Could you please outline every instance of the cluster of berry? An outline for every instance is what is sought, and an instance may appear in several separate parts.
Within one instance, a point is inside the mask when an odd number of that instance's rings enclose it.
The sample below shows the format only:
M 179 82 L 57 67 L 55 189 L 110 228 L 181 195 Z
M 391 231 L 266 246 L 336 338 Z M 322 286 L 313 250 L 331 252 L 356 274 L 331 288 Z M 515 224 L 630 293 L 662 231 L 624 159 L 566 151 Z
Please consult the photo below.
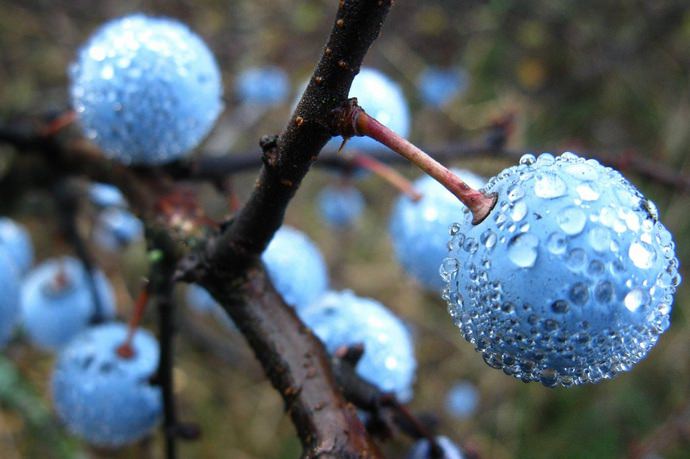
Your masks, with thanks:
M 680 281 L 672 236 L 659 221 L 656 208 L 616 171 L 568 153 L 556 158 L 544 153 L 538 158 L 529 155 L 487 182 L 467 171 L 453 171 L 470 185 L 498 198 L 488 217 L 477 223 L 469 210 L 437 182 L 425 176 L 413 184 L 422 197 L 418 202 L 402 196 L 395 205 L 389 228 L 395 254 L 406 272 L 425 288 L 442 293 L 454 322 L 490 365 L 524 381 L 538 381 L 548 386 L 597 382 L 629 369 L 646 355 L 668 326 L 673 296 Z M 158 363 L 157 342 L 146 332 L 138 330 L 132 344 L 133 356 L 116 352 L 128 332 L 123 325 L 112 322 L 92 327 L 115 316 L 115 300 L 105 275 L 93 272 L 98 301 L 94 301 L 83 265 L 73 259 L 48 260 L 26 275 L 32 261 L 31 243 L 25 231 L 8 219 L 0 223 L 0 276 L 6 292 L 0 300 L 0 341 L 7 341 L 20 314 L 28 337 L 40 347 L 60 351 L 52 383 L 56 411 L 71 430 L 97 446 L 118 446 L 143 437 L 157 424 L 161 409 L 160 390 L 148 382 Z M 107 23 L 84 45 L 71 69 L 73 103 L 83 130 L 109 157 L 126 164 L 157 165 L 180 159 L 194 149 L 211 129 L 223 107 L 220 71 L 212 54 L 200 38 L 177 21 L 133 15 Z M 277 232 L 262 259 L 276 288 L 330 351 L 361 342 L 366 350 L 356 369 L 363 378 L 407 401 L 411 399 L 416 364 L 412 336 L 406 325 L 379 302 L 344 291 L 330 291 L 326 264 L 316 245 L 302 232 L 286 226 Z M 399 86 L 379 71 L 363 68 L 350 90 L 369 114 L 404 138 L 410 131 L 410 112 Z M 117 190 L 98 183 L 91 188 L 92 202 L 101 208 L 93 238 L 106 249 L 115 250 L 142 236 L 142 224 L 126 210 L 126 202 Z M 274 67 L 250 69 L 235 80 L 238 98 L 248 105 L 266 107 L 286 101 L 289 83 L 284 71 Z M 358 190 L 350 184 L 325 188 L 317 199 L 324 221 L 335 228 L 351 227 L 364 210 L 364 199 Z M 436 70 L 421 75 L 419 88 L 426 103 L 437 108 L 461 93 L 467 82 L 460 70 Z M 201 287 L 189 286 L 187 303 L 199 312 L 213 314 L 232 328 L 226 314 Z M 476 393 L 458 390 L 453 403 L 471 413 L 477 403 Z M 365 151 L 381 148 L 373 139 L 356 137 L 348 142 L 348 148 Z M 455 445 L 443 436 L 437 442 L 446 458 L 463 457 Z M 411 459 L 430 456 L 430 443 L 421 442 L 411 450 Z M 337 149 L 341 145 L 336 138 L 326 148 Z

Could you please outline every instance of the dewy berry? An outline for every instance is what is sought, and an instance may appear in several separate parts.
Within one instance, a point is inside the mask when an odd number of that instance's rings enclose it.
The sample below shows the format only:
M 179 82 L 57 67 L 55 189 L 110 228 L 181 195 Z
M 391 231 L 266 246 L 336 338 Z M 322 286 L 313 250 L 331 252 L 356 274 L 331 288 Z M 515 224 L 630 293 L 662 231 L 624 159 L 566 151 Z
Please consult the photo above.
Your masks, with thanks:
M 127 164 L 157 165 L 180 158 L 198 145 L 212 127 L 222 108 L 222 88 L 220 71 L 213 55 L 201 39 L 185 25 L 175 20 L 135 14 L 111 21 L 101 27 L 80 50 L 77 59 L 70 69 L 72 103 L 86 136 L 96 143 L 108 156 Z
M 395 254 L 405 271 L 427 289 L 440 292 L 444 284 L 439 275 L 439 266 L 447 255 L 446 245 L 449 227 L 457 221 L 465 207 L 456 197 L 430 176 L 425 175 L 414 182 L 414 188 L 423 196 L 417 203 L 404 195 L 398 198 L 392 213 L 389 228 Z M 476 189 L 482 186 L 485 180 L 469 171 L 455 169 L 451 171 Z
M 67 344 L 71 339 L 88 326 L 95 317 L 96 310 L 86 271 L 80 261 L 70 256 L 45 261 L 28 273 L 21 286 L 21 305 L 23 326 L 32 343 L 44 349 L 57 349 Z M 115 314 L 115 297 L 110 283 L 101 271 L 95 271 L 95 278 L 103 319 L 112 319 Z
M 330 185 L 323 188 L 319 193 L 317 197 L 318 206 L 320 214 L 325 223 L 331 227 L 339 229 L 345 229 L 353 226 L 360 217 L 365 207 L 365 201 L 361 192 L 355 186 L 342 184 L 340 185 Z
M 558 158 L 543 153 L 537 160 L 530 154 L 522 158 L 519 165 L 509 168 L 490 180 L 484 191 L 498 193 L 498 202 L 487 218 L 477 225 L 471 225 L 471 215 L 459 216 L 460 223 L 451 228 L 450 252 L 442 267 L 442 274 L 447 284 L 444 293 L 451 315 L 465 337 L 481 353 L 488 364 L 525 381 L 539 381 L 548 386 L 577 384 L 600 381 L 630 369 L 650 351 L 660 335 L 668 328 L 673 297 L 680 280 L 672 236 L 659 220 L 656 207 L 615 170 L 566 152 Z
M 18 319 L 20 311 L 20 283 L 19 272 L 11 257 L 4 246 L 0 245 L 0 284 L 3 290 L 0 296 L 0 347 L 4 346 L 11 337 L 13 331 Z
M 60 354 L 53 372 L 51 385 L 53 402 L 58 416 L 72 432 L 92 445 L 109 448 L 115 448 L 133 443 L 149 434 L 160 421 L 162 409 L 160 388 L 149 383 L 157 368 L 159 356 L 158 344 L 151 334 L 140 329 L 136 331 L 133 341 L 133 355 L 127 358 L 118 355 L 117 348 L 125 341 L 128 331 L 127 326 L 119 323 L 110 323 L 91 328 L 78 335 Z
M 93 231 L 93 237 L 94 241 L 99 247 L 112 252 L 117 252 L 135 241 L 140 240 L 144 237 L 144 225 L 138 218 L 128 211 L 118 207 L 111 207 L 101 211 L 97 217 Z
M 20 273 L 23 274 L 29 270 L 33 262 L 34 252 L 31 237 L 27 230 L 21 225 L 9 218 L 4 217 L 0 217 L 0 247 L 5 249 L 5 250 L 15 264 Z
M 446 396 L 445 403 L 446 411 L 453 417 L 457 419 L 468 419 L 475 411 L 479 402 L 479 393 L 476 387 L 471 383 L 467 381 L 463 381 L 456 384 L 450 389 Z
M 116 187 L 112 185 L 104 183 L 92 183 L 89 189 L 89 200 L 96 206 L 104 208 L 113 207 L 117 207 L 124 208 L 128 206 L 125 198 L 121 191 Z
M 429 67 L 423 71 L 419 77 L 417 84 L 421 98 L 425 104 L 437 108 L 446 105 L 465 90 L 468 85 L 468 77 L 465 71 L 460 68 L 455 67 L 445 68 Z
M 235 91 L 239 100 L 246 104 L 262 106 L 273 106 L 285 102 L 290 92 L 290 88 L 289 79 L 285 71 L 275 66 L 267 66 L 263 67 L 252 67 L 245 70 L 238 75 L 235 84 Z
M 358 374 L 363 378 L 378 386 L 383 390 L 394 392 L 402 402 L 412 399 L 412 387 L 416 366 L 412 337 L 404 323 L 382 304 L 372 299 L 359 297 L 349 290 L 339 292 L 329 291 L 307 308 L 300 312 L 302 319 L 322 341 L 330 353 L 334 352 L 340 347 L 364 343 L 364 354 L 356 368 Z
M 279 229 L 263 254 L 262 258 L 271 279 L 278 292 L 282 295 L 286 302 L 298 310 L 309 305 L 326 291 L 328 284 L 328 277 L 326 264 L 318 247 L 302 232 L 285 225 Z
M 407 459 L 462 459 L 464 458 L 458 446 L 453 443 L 448 437 L 442 436 L 435 437 L 436 442 L 442 451 L 442 456 L 434 456 L 430 450 L 430 445 L 428 440 L 424 439 L 417 441 L 412 448 Z

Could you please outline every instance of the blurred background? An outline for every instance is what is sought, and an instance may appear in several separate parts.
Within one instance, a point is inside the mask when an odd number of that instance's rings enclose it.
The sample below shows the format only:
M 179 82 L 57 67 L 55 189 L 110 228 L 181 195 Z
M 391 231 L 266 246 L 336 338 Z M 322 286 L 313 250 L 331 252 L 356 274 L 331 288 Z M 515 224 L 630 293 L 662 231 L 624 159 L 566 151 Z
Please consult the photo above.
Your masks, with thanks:
M 657 0 L 621 1 L 511 0 L 471 1 L 429 0 L 422 2 L 395 2 L 381 36 L 369 52 L 364 64 L 382 70 L 402 86 L 412 112 L 412 141 L 429 148 L 482 138 L 492 121 L 512 112 L 516 124 L 507 144 L 512 150 L 530 152 L 574 150 L 590 156 L 636 154 L 690 175 L 690 11 L 686 1 Z M 672 325 L 646 359 L 628 373 L 598 385 L 560 389 L 522 383 L 488 367 L 452 324 L 440 295 L 425 292 L 405 275 L 394 259 L 388 233 L 388 220 L 397 192 L 372 175 L 356 183 L 367 201 L 362 220 L 348 232 L 333 231 L 320 220 L 314 196 L 335 177 L 316 168 L 308 175 L 287 214 L 288 223 L 305 231 L 319 246 L 329 262 L 332 285 L 378 299 L 401 316 L 413 330 L 419 364 L 412 409 L 438 419 L 438 430 L 484 458 L 551 458 L 690 457 L 690 333 L 686 310 L 688 286 L 682 284 L 674 305 Z M 338 2 L 334 0 L 158 1 L 0 1 L 0 120 L 68 108 L 67 69 L 81 43 L 104 21 L 133 12 L 170 16 L 185 22 L 205 39 L 219 60 L 225 85 L 226 110 L 206 145 L 214 151 L 257 152 L 259 135 L 281 132 L 299 88 L 310 75 L 328 36 Z M 252 459 L 298 458 L 301 448 L 278 395 L 270 387 L 241 336 L 184 307 L 184 295 L 180 291 L 180 330 L 175 374 L 180 418 L 200 424 L 203 434 L 199 441 L 181 444 L 181 457 Z M 17 340 L 0 355 L 0 455 L 5 458 L 161 457 L 160 437 L 119 452 L 96 452 L 67 434 L 52 415 L 47 385 L 53 358 Z M 72 251 L 57 235 L 54 205 L 50 197 L 39 192 L 26 195 L 19 202 L 0 202 L 3 211 L 30 227 L 39 260 Z M 275 64 L 289 75 L 291 94 L 284 103 L 250 116 L 232 89 L 241 70 Z M 621 171 L 658 205 L 663 222 L 675 236 L 683 269 L 690 259 L 690 201 L 685 193 Z M 143 246 L 135 243 L 117 257 L 98 252 L 100 264 L 117 288 L 119 317 L 127 318 L 147 263 Z M 461 69 L 464 85 L 455 97 L 437 106 L 425 102 L 417 85 L 422 74 L 430 67 Z M 445 394 L 459 382 L 470 383 L 477 391 L 476 408 L 461 416 L 450 414 Z M 451 161 L 453 165 L 490 177 L 514 161 L 491 157 Z M 221 219 L 227 212 L 227 201 L 210 186 L 199 186 L 208 214 Z M 250 192 L 256 171 L 239 174 L 233 183 L 241 202 Z M 401 437 L 385 444 L 390 458 L 403 457 L 410 441 Z M 411 179 L 419 175 L 415 168 L 402 166 L 398 170 Z

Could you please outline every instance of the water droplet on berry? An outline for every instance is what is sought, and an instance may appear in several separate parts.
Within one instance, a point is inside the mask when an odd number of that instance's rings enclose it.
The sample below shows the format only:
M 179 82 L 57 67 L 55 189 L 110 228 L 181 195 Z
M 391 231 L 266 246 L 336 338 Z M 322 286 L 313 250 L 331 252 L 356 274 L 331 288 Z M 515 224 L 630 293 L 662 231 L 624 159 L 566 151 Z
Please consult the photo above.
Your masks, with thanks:
M 554 156 L 552 154 L 548 153 L 543 153 L 538 156 L 536 163 L 538 167 L 546 166 L 550 166 L 554 164 L 555 160 Z
M 450 281 L 451 277 L 458 272 L 459 266 L 459 262 L 455 258 L 447 257 L 443 261 L 439 269 L 439 274 L 446 282 Z
M 494 247 L 497 241 L 497 236 L 494 232 L 489 229 L 487 229 L 480 237 L 480 241 L 486 248 L 490 249 Z
M 560 212 L 557 218 L 557 222 L 561 229 L 568 235 L 575 235 L 580 233 L 584 229 L 586 222 L 586 215 L 582 210 L 575 206 L 570 206 Z
M 562 234 L 557 232 L 553 232 L 549 237 L 547 241 L 547 247 L 550 252 L 556 255 L 559 255 L 564 253 L 567 247 L 567 241 L 566 237 Z
M 465 241 L 463 248 L 466 252 L 473 254 L 478 250 L 478 244 L 476 240 L 474 238 L 468 237 Z
M 576 248 L 569 251 L 568 257 L 566 261 L 567 265 L 570 269 L 575 270 L 581 269 L 585 265 L 586 259 L 586 252 L 582 249 Z
M 599 198 L 600 194 L 595 190 L 593 185 L 589 184 L 581 184 L 576 187 L 576 191 L 581 199 L 584 201 L 595 201 Z
M 537 248 L 539 244 L 539 239 L 534 235 L 527 233 L 516 235 L 508 242 L 508 256 L 513 263 L 518 267 L 527 268 L 534 266 L 538 253 Z
M 535 195 L 544 199 L 552 199 L 560 197 L 566 193 L 567 187 L 565 181 L 553 173 L 545 172 L 544 173 L 538 174 L 535 180 L 534 189 Z
M 610 248 L 611 240 L 610 230 L 600 226 L 596 226 L 589 231 L 588 235 L 588 241 L 590 245 L 595 251 L 600 252 L 605 251 Z
M 589 265 L 588 268 L 588 274 L 592 276 L 599 276 L 603 274 L 605 270 L 605 266 L 604 265 L 601 261 L 597 260 L 592 260 Z
M 507 193 L 508 199 L 510 202 L 514 202 L 524 197 L 525 193 L 525 192 L 522 186 L 518 184 L 514 184 L 509 188 Z
M 527 206 L 524 200 L 522 200 L 515 203 L 513 208 L 510 213 L 511 219 L 516 222 L 522 220 L 526 216 L 527 212 Z
M 648 243 L 639 239 L 631 242 L 628 252 L 629 257 L 635 266 L 642 269 L 648 269 L 652 267 L 655 262 L 657 257 L 655 249 Z
M 519 161 L 519 164 L 528 166 L 534 164 L 536 160 L 535 156 L 532 154 L 525 154 L 523 155 L 522 155 Z
M 569 297 L 574 304 L 582 306 L 587 303 L 589 299 L 589 291 L 587 285 L 581 282 L 579 282 L 574 284 L 571 288 L 569 293 Z
M 562 300 L 556 300 L 551 304 L 551 308 L 554 313 L 558 313 L 561 314 L 566 313 L 569 309 L 568 303 L 566 301 Z
M 608 303 L 613 296 L 613 284 L 608 281 L 600 281 L 594 289 L 594 298 L 600 303 Z
M 649 295 L 644 291 L 638 288 L 632 290 L 625 296 L 624 301 L 624 305 L 629 311 L 634 312 L 638 310 L 642 306 L 646 305 L 649 300 Z

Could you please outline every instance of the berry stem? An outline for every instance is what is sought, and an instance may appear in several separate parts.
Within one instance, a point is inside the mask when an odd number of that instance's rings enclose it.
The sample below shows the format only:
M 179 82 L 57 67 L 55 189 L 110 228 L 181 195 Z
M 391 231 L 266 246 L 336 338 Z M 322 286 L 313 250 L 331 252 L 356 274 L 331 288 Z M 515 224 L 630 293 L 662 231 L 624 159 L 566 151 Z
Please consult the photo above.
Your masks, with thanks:
M 149 299 L 149 281 L 145 281 L 135 303 L 135 307 L 128 326 L 128 332 L 125 341 L 118 347 L 116 351 L 119 356 L 126 359 L 132 358 L 136 353 L 132 345 L 134 336 L 143 316 L 147 304 Z
M 69 110 L 63 113 L 62 113 L 45 125 L 41 131 L 41 135 L 45 137 L 56 135 L 59 131 L 73 123 L 76 119 L 76 112 L 73 110 Z
M 354 135 L 367 136 L 381 143 L 410 161 L 436 180 L 451 192 L 464 204 L 469 208 L 473 215 L 473 224 L 478 224 L 486 218 L 495 205 L 497 197 L 494 193 L 488 195 L 472 188 L 448 169 L 426 153 L 369 115 L 356 104 L 352 104 L 348 107 L 351 111 L 352 128 Z
M 357 166 L 369 170 L 387 182 L 407 196 L 413 201 L 417 203 L 423 196 L 416 190 L 411 182 L 391 167 L 372 157 L 364 154 L 354 154 L 352 161 Z

